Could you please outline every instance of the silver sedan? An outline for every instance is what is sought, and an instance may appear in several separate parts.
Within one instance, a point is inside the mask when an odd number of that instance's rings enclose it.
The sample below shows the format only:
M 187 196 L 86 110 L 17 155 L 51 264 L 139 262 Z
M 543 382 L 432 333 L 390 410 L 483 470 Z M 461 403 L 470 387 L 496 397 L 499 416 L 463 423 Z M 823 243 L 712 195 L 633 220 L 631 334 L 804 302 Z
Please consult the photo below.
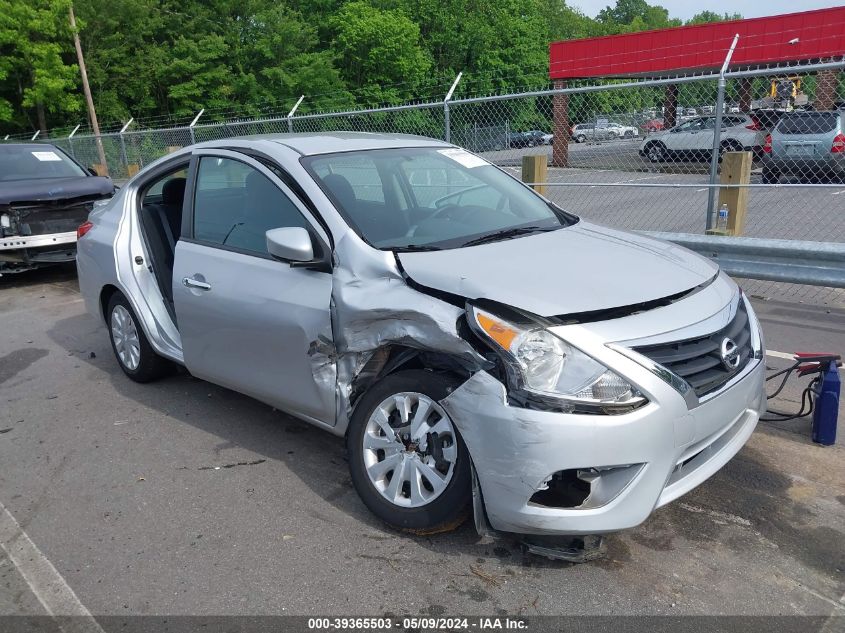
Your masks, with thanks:
M 446 143 L 422 137 L 337 133 L 228 139 L 185 148 L 145 168 L 79 228 L 78 263 L 80 286 L 89 310 L 107 325 L 119 367 L 133 380 L 148 383 L 178 363 L 200 378 L 249 395 L 347 439 L 352 482 L 369 510 L 398 529 L 432 533 L 455 527 L 472 514 L 478 529 L 537 535 L 595 534 L 636 526 L 654 510 L 709 478 L 745 444 L 763 408 L 763 338 L 752 308 L 735 284 L 711 262 L 671 244 L 590 224 L 562 210 L 484 159 Z

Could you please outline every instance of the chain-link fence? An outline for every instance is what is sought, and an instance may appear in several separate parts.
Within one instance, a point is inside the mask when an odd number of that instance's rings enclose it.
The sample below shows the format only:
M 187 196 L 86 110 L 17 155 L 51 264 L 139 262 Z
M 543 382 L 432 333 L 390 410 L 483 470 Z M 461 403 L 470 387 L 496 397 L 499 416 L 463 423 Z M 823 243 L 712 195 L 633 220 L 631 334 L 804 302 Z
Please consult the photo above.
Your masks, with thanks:
M 192 143 L 244 135 L 353 131 L 407 133 L 449 140 L 518 175 L 524 155 L 547 155 L 546 195 L 566 209 L 599 223 L 625 229 L 701 233 L 707 228 L 755 237 L 844 242 L 845 238 L 845 76 L 845 60 L 786 67 L 776 67 L 725 73 L 723 90 L 717 74 L 589 85 L 570 85 L 542 91 L 457 99 L 374 109 L 204 123 L 192 126 L 136 130 L 107 134 L 49 139 L 87 166 L 100 163 L 100 142 L 109 174 L 119 183 L 158 158 Z M 727 206 L 729 221 L 720 225 L 718 210 Z M 833 302 L 845 303 L 840 292 L 828 294 Z

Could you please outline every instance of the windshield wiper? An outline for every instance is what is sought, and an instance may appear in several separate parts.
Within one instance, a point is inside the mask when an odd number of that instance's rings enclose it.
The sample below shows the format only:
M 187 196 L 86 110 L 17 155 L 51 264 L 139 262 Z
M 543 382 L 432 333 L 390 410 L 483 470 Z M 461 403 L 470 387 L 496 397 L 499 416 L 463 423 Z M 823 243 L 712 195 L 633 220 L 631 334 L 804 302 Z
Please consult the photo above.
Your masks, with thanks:
M 561 227 L 549 227 L 530 226 L 526 227 L 516 227 L 505 229 L 470 240 L 462 244 L 462 247 L 477 245 L 504 240 L 526 234 L 551 231 Z
M 389 249 L 395 252 L 413 252 L 434 251 L 438 251 L 443 249 L 437 246 L 424 244 L 418 245 L 410 244 L 408 245 L 392 247 Z

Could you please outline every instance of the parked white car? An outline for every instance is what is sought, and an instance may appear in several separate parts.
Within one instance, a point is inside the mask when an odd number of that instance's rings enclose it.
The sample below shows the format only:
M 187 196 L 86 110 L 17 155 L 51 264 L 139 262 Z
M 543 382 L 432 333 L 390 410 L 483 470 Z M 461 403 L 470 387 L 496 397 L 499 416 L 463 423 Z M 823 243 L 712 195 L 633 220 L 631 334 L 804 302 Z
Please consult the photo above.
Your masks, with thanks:
M 624 125 L 617 122 L 609 122 L 606 127 L 618 138 L 632 138 L 640 136 L 638 128 L 634 126 Z
M 639 131 L 636 127 L 623 125 L 617 122 L 601 120 L 600 121 L 584 123 L 573 126 L 571 130 L 571 138 L 577 143 L 582 143 L 588 140 L 612 140 L 620 138 L 633 138 L 639 136 Z
M 713 147 L 715 123 L 715 116 L 705 116 L 692 118 L 670 129 L 651 134 L 641 145 L 639 153 L 653 162 L 657 162 L 679 158 L 704 160 L 709 158 Z M 722 122 L 720 148 L 721 152 L 732 151 L 747 151 L 760 152 L 765 140 L 765 132 L 758 120 L 746 114 L 724 116 Z

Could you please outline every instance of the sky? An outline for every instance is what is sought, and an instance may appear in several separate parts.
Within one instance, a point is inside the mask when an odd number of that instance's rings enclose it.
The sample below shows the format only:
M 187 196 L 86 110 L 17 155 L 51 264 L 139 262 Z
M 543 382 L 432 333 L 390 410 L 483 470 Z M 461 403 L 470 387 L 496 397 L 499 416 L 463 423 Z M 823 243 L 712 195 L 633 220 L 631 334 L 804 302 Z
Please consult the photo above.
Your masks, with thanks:
M 765 0 L 705 0 L 701 2 L 688 0 L 649 0 L 649 4 L 662 6 L 668 9 L 670 17 L 686 20 L 705 9 L 721 14 L 738 12 L 745 18 L 757 17 L 839 6 L 842 2 L 819 0 Z M 568 0 L 567 5 L 578 8 L 584 13 L 591 17 L 595 17 L 599 11 L 610 5 L 615 5 L 615 0 Z

